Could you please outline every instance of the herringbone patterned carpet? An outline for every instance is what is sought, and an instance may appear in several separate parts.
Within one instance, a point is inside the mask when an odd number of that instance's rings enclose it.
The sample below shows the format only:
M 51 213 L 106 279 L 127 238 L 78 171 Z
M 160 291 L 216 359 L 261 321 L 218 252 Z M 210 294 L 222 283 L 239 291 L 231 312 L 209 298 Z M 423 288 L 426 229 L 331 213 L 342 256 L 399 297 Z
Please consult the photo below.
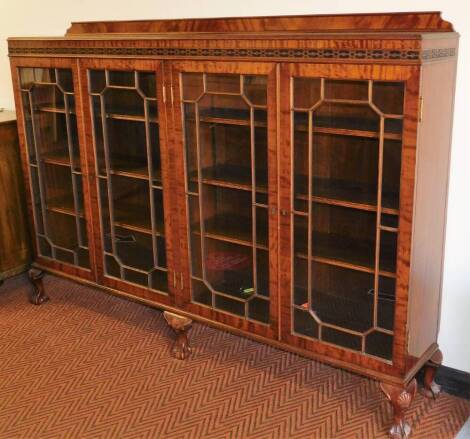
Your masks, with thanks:
M 25 277 L 20 276 L 5 283 L 0 289 L 0 438 L 248 438 L 385 438 L 391 418 L 389 407 L 375 382 L 277 349 L 198 324 L 190 331 L 194 355 L 187 361 L 175 360 L 170 353 L 172 334 L 159 311 L 111 296 L 102 292 L 50 276 L 46 277 L 45 284 L 52 301 L 40 307 L 31 306 L 25 299 L 29 286 Z M 443 393 L 436 402 L 416 396 L 408 417 L 414 430 L 413 438 L 452 438 L 470 414 L 470 403 Z

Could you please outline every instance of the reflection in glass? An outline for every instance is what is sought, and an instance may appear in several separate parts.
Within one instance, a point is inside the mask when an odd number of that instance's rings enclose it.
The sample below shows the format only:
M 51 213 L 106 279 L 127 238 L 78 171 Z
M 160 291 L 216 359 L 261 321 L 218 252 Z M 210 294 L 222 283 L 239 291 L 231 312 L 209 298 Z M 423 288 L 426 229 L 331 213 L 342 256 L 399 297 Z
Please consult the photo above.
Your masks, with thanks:
M 270 322 L 268 243 L 267 184 L 267 77 L 258 75 L 181 73 L 182 84 L 187 201 L 189 216 L 189 235 L 193 302 L 227 313 L 266 324 Z
M 83 207 L 82 179 L 72 71 L 71 69 L 39 68 L 20 68 L 19 73 L 26 139 L 31 179 L 31 192 L 33 196 L 33 212 L 36 229 L 37 248 L 40 256 L 89 269 L 90 267 L 87 233 Z
M 295 78 L 291 80 L 292 89 L 293 155 L 293 263 L 292 330 L 299 335 L 388 360 L 392 359 L 396 279 L 396 269 L 401 162 L 404 84 L 399 82 L 336 80 L 324 78 Z

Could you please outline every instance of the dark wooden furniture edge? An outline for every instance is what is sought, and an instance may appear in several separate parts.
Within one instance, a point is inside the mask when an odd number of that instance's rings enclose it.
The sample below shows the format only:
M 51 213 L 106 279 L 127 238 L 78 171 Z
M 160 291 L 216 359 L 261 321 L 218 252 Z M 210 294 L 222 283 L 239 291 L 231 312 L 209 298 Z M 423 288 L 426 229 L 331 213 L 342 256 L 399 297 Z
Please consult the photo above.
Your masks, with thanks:
M 440 11 L 431 11 L 429 12 L 416 12 L 340 14 L 273 16 L 241 17 L 225 17 L 203 18 L 142 20 L 120 21 L 74 22 L 67 31 L 66 36 L 96 33 L 150 33 L 173 32 L 277 32 L 289 31 L 312 32 L 369 32 L 378 31 L 385 32 L 389 31 L 412 32 L 422 31 L 429 32 L 453 32 L 452 24 L 442 19 Z
M 4 271 L 0 277 L 1 281 L 14 276 L 15 276 L 24 272 L 27 271 L 30 266 L 29 262 L 28 264 L 23 264 L 13 268 L 5 272 Z
M 0 273 L 0 286 L 4 280 L 17 275 L 28 270 L 30 266 L 32 257 L 32 249 L 30 248 L 28 249 L 23 249 L 22 255 L 24 256 L 23 261 L 19 261 L 19 264 L 4 271 Z M 8 111 L 0 110 L 0 126 L 4 126 L 11 124 L 15 124 L 15 129 L 17 132 L 17 125 L 18 121 L 16 112 Z M 25 212 L 27 207 L 24 199 L 24 191 L 23 194 L 23 201 L 22 201 Z M 29 234 L 30 231 L 28 227 L 26 227 L 26 234 Z M 20 174 L 22 170 L 21 163 L 21 158 L 19 158 L 20 162 Z M 24 181 L 21 181 L 21 187 L 24 183 Z
M 405 386 L 415 377 L 410 375 L 412 370 L 416 376 L 419 371 L 438 349 L 438 345 L 434 344 L 427 350 L 415 365 L 404 378 L 371 370 L 367 368 L 296 347 L 287 345 L 283 342 L 265 337 L 249 332 L 243 331 L 223 323 L 211 320 L 193 313 L 187 312 L 176 307 L 160 303 L 126 292 L 98 284 L 92 280 L 82 278 L 33 262 L 32 267 L 54 275 L 74 281 L 81 284 L 97 288 L 114 296 L 124 298 L 139 303 L 143 304 L 162 311 L 168 311 L 173 313 L 207 325 L 219 329 L 275 347 L 282 350 L 300 355 L 329 365 L 335 367 L 339 367 L 354 373 L 374 379 L 383 383 L 388 383 L 392 385 L 400 385 Z
M 442 391 L 455 396 L 469 400 L 470 400 L 470 373 L 449 367 L 441 365 L 436 374 L 436 382 L 442 387 Z M 423 373 L 419 373 L 418 378 L 421 382 L 423 378 Z

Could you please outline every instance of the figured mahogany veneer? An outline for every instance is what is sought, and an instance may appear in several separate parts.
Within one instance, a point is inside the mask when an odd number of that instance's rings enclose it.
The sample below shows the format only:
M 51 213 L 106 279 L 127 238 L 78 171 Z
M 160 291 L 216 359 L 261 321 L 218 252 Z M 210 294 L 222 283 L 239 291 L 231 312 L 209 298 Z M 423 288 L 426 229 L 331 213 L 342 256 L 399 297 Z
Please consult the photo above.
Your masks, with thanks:
M 425 396 L 436 397 L 440 390 L 433 378 L 442 358 L 437 345 L 450 143 L 458 38 L 451 25 L 436 12 L 162 20 L 73 23 L 64 37 L 10 38 L 9 45 L 23 164 L 36 258 L 30 276 L 34 286 L 33 303 L 46 301 L 40 269 L 57 274 L 166 310 L 165 319 L 178 335 L 173 353 L 182 360 L 189 354 L 188 332 L 193 319 L 378 379 L 395 412 L 390 437 L 405 438 L 411 433 L 404 417 L 416 391 L 415 373 L 425 367 Z

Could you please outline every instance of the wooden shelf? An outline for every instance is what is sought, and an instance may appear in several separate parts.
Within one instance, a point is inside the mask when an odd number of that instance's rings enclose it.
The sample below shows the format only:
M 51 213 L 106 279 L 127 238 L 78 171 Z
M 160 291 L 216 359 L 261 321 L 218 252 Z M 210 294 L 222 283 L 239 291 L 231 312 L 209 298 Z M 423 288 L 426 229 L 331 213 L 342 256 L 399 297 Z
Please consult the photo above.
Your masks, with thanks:
M 312 195 L 311 200 L 318 203 L 333 205 L 357 209 L 360 210 L 377 212 L 377 188 L 371 185 L 360 184 L 355 182 L 344 180 L 320 178 L 314 178 L 312 183 L 314 196 Z M 382 213 L 395 215 L 399 215 L 399 210 L 383 206 L 398 205 L 399 194 L 383 191 L 382 194 Z M 296 183 L 304 187 L 306 186 L 305 182 L 307 178 L 304 176 L 296 178 Z M 308 201 L 308 195 L 299 193 L 294 196 L 298 199 Z
M 143 106 L 137 108 L 133 107 L 113 106 L 112 111 L 107 111 L 104 116 L 108 119 L 120 120 L 136 122 L 145 122 L 145 115 L 142 110 L 143 110 Z M 158 115 L 153 111 L 149 111 L 149 122 L 157 124 L 159 123 L 158 119 Z M 94 116 L 101 119 L 101 112 L 99 108 L 96 109 L 98 110 L 94 112 Z
M 121 228 L 149 235 L 152 235 L 151 220 L 149 213 L 148 218 L 137 217 L 133 216 L 133 212 L 141 213 L 143 209 L 134 208 L 130 208 L 126 210 L 118 209 L 114 208 L 114 219 L 115 217 L 114 225 Z M 156 227 L 156 236 L 164 236 L 164 224 L 161 222 L 157 222 Z
M 46 210 L 71 216 L 76 216 L 74 204 L 74 201 L 72 197 L 65 196 L 62 196 L 47 200 L 46 205 Z M 82 212 L 79 212 L 78 216 L 82 217 L 84 216 Z
M 236 166 L 232 165 L 220 165 L 202 169 L 202 183 L 213 186 L 242 190 L 251 192 L 252 188 L 251 169 L 247 167 Z M 266 180 L 266 173 L 262 171 L 256 171 L 256 177 L 262 180 Z M 257 185 L 256 192 L 263 193 L 267 193 L 267 188 L 262 185 Z M 195 174 L 189 179 L 193 182 L 197 182 L 197 178 Z
M 121 120 L 137 122 L 145 122 L 145 116 L 141 115 L 122 114 L 118 113 L 106 113 L 106 118 L 110 119 Z M 152 123 L 158 123 L 158 121 L 156 117 L 149 117 L 149 122 Z
M 43 105 L 36 108 L 36 111 L 52 113 L 65 114 L 66 114 L 66 112 L 65 107 L 58 107 L 54 105 Z M 75 114 L 75 112 L 70 110 L 67 112 L 70 114 Z
M 375 262 L 375 244 L 371 242 L 344 236 L 314 232 L 312 234 L 312 260 L 327 264 L 374 274 Z M 388 258 L 382 258 L 382 269 L 379 273 L 386 277 L 396 277 L 393 267 L 395 263 L 393 252 L 387 252 Z M 299 234 L 295 241 L 303 244 L 295 247 L 295 256 L 302 259 L 307 259 L 307 240 L 301 241 L 306 232 L 303 230 L 301 235 Z
M 110 174 L 120 176 L 149 181 L 148 168 L 146 161 L 137 161 L 120 157 L 112 156 L 110 160 L 111 164 Z M 161 169 L 159 165 L 157 170 L 154 169 L 154 173 L 153 184 L 160 186 L 162 185 Z M 106 175 L 106 171 L 103 169 L 100 170 L 100 175 Z
M 232 215 L 218 215 L 205 221 L 205 237 L 213 239 L 232 243 L 249 247 L 253 247 L 252 238 L 251 222 L 245 217 Z M 268 236 L 267 230 L 264 230 L 261 235 L 258 228 L 258 232 L 257 236 L 258 240 L 256 248 L 264 250 L 268 250 L 268 245 L 265 239 L 262 238 Z M 194 224 L 191 228 L 196 235 L 200 235 L 200 228 L 199 224 Z
M 40 156 L 41 160 L 45 163 L 63 166 L 69 167 L 71 166 L 70 161 L 70 157 L 68 151 L 64 149 L 59 149 L 44 153 Z
M 69 208 L 70 207 L 62 207 L 48 206 L 47 209 L 49 211 L 63 214 L 76 217 L 74 210 Z M 79 213 L 79 217 L 84 217 L 83 213 Z
M 215 107 L 215 108 L 200 110 L 199 117 L 200 122 L 208 123 L 243 126 L 250 126 L 251 123 L 250 118 L 250 110 L 242 110 L 226 108 L 219 108 Z M 260 111 L 266 114 L 266 110 L 262 109 L 256 109 L 256 115 L 254 125 L 255 127 L 266 128 L 267 126 L 267 121 L 260 121 L 259 118 Z M 194 118 L 186 118 L 186 120 L 194 120 Z
M 378 127 L 378 122 L 376 121 L 364 118 L 355 118 L 336 116 L 333 113 L 330 117 L 318 116 L 313 115 L 313 132 L 317 133 L 348 136 L 359 137 L 373 138 L 380 139 L 380 134 Z M 308 131 L 308 118 L 306 113 L 295 112 L 294 131 Z M 384 139 L 391 140 L 402 140 L 401 126 L 398 122 L 393 129 L 393 131 L 384 131 Z

